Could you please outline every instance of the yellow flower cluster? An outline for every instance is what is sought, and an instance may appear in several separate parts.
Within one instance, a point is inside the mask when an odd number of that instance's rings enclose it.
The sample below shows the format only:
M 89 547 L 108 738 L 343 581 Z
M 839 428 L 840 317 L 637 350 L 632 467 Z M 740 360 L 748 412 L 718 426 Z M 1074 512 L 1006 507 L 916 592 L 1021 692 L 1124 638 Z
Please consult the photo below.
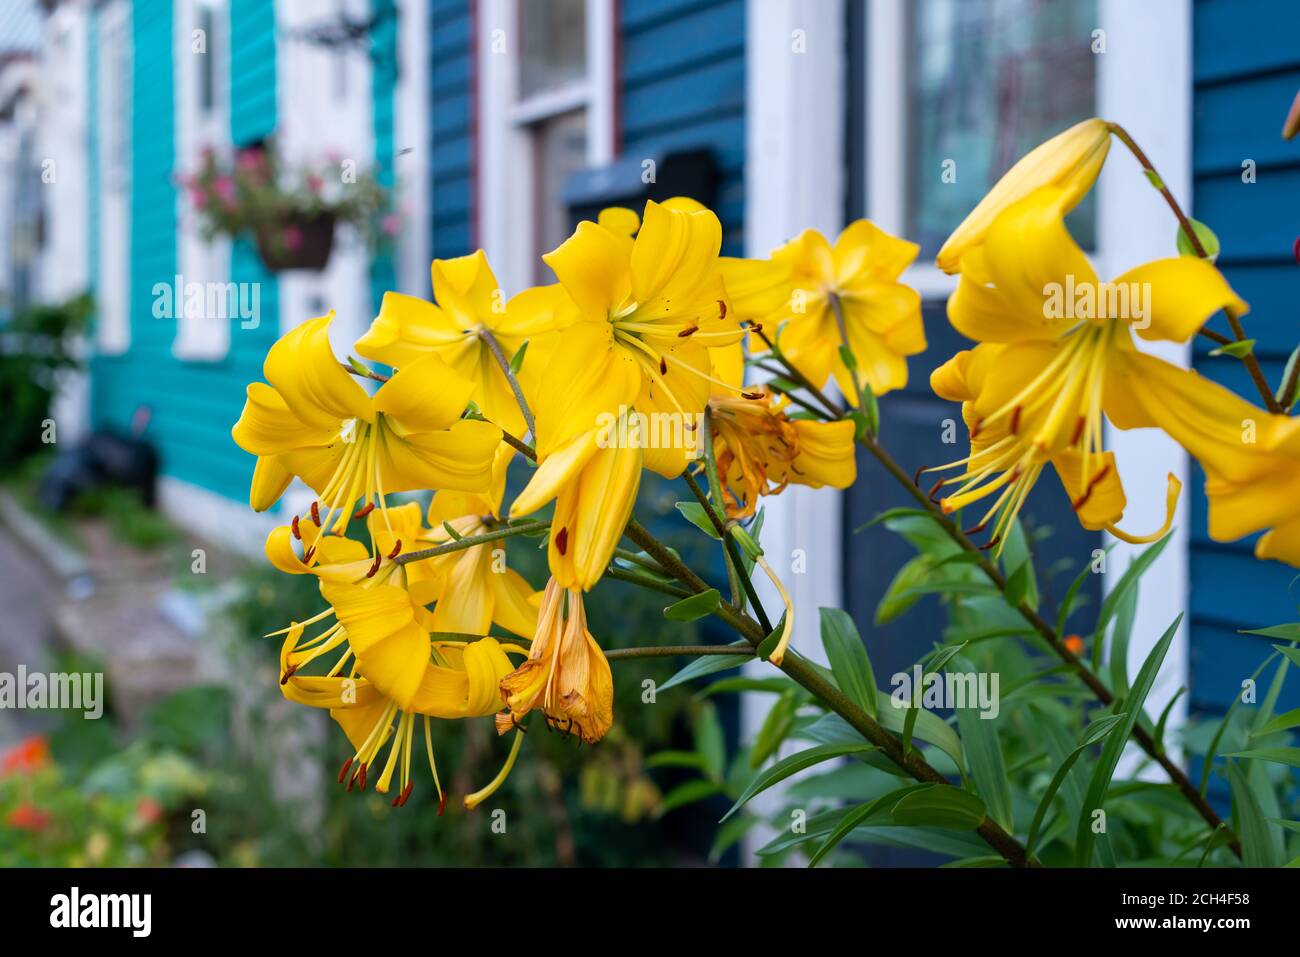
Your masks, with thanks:
M 256 511 L 274 506 L 296 478 L 315 493 L 309 507 L 267 537 L 266 556 L 282 572 L 316 576 L 325 609 L 282 630 L 281 687 L 287 698 L 330 711 L 353 745 L 339 782 L 409 798 L 417 719 L 436 784 L 430 721 L 494 716 L 499 733 L 517 732 L 502 774 L 464 802 L 471 807 L 495 791 L 514 763 L 526 717 L 539 709 L 550 726 L 596 743 L 614 720 L 610 663 L 587 627 L 583 596 L 603 578 L 629 525 L 644 469 L 673 480 L 687 472 L 692 489 L 774 583 L 786 606 L 779 642 L 767 658 L 779 666 L 793 630 L 794 609 L 782 584 L 743 529 L 763 498 L 792 485 L 844 488 L 855 482 L 854 440 L 876 426 L 875 397 L 907 385 L 907 358 L 926 349 L 919 295 L 900 279 L 919 249 L 862 219 L 834 239 L 806 230 L 763 260 L 724 258 L 718 217 L 692 200 L 676 199 L 632 210 L 608 209 L 543 258 L 559 281 L 505 298 L 483 253 L 432 263 L 433 302 L 390 292 L 354 352 L 395 369 L 391 376 L 333 352 L 329 315 L 302 323 L 272 347 L 232 435 L 256 459 L 249 501 Z M 976 526 L 1000 542 L 1044 468 L 1055 468 L 1082 524 L 1137 543 L 1167 532 L 1180 489 L 1171 475 L 1162 527 L 1144 536 L 1120 530 L 1126 502 L 1114 455 L 1104 447 L 1104 425 L 1162 428 L 1207 470 L 1211 534 L 1227 538 L 1267 528 L 1257 552 L 1300 564 L 1300 469 L 1300 426 L 1138 349 L 1138 340 L 1186 342 L 1220 309 L 1239 316 L 1247 307 L 1208 260 L 1185 256 L 1156 260 L 1102 283 L 1063 221 L 1091 188 L 1107 156 L 1113 126 L 1092 119 L 1041 145 L 1006 174 L 942 247 L 937 263 L 959 279 L 947 307 L 952 326 L 977 344 L 945 361 L 930 378 L 937 395 L 961 403 L 971 440 L 968 456 L 930 470 L 943 473 L 931 492 L 946 513 L 992 499 Z M 506 564 L 503 539 L 527 532 L 546 535 L 550 580 L 540 592 Z M 507 471 L 519 454 L 536 462 L 506 510 Z M 389 504 L 392 494 L 430 491 L 430 504 Z M 822 390 L 838 392 L 850 408 L 846 413 Z M 692 475 L 708 475 L 707 498 Z

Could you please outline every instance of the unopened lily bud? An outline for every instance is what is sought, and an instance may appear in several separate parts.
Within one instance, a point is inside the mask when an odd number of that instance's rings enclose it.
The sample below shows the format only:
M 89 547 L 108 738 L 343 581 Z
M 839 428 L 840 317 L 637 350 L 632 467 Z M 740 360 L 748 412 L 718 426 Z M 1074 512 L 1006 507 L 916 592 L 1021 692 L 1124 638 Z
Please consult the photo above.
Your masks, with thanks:
M 951 235 L 938 253 L 937 263 L 947 274 L 959 271 L 963 253 L 981 242 L 998 214 L 1038 189 L 1047 186 L 1061 187 L 1068 195 L 1062 211 L 1073 209 L 1094 183 L 1107 155 L 1110 143 L 1110 127 L 1104 120 L 1093 118 L 1084 121 L 1048 140 L 1023 157 L 1002 177 Z

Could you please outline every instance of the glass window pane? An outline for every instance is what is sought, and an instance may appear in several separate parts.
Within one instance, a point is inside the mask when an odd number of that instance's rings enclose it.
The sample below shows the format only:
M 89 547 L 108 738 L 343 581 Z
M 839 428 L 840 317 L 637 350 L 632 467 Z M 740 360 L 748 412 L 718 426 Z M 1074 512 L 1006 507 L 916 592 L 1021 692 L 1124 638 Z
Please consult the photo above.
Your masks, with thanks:
M 911 124 L 908 237 L 923 243 L 923 254 L 931 256 L 998 177 L 1023 154 L 1062 129 L 1095 114 L 1096 55 L 1091 52 L 1092 32 L 1096 27 L 1096 0 L 916 0 L 911 6 L 912 81 L 908 107 Z M 1084 248 L 1095 247 L 1095 215 L 1091 195 L 1070 218 L 1070 228 Z M 952 175 L 944 176 L 947 160 Z
M 568 210 L 563 199 L 563 187 L 569 174 L 585 166 L 587 140 L 586 111 L 580 110 L 554 117 L 533 126 L 536 163 L 536 237 L 539 253 L 545 253 L 559 246 L 571 233 Z M 554 281 L 551 271 L 539 262 L 539 281 Z
M 520 99 L 583 79 L 586 71 L 585 0 L 548 0 L 541 2 L 520 3 L 521 38 L 520 43 Z

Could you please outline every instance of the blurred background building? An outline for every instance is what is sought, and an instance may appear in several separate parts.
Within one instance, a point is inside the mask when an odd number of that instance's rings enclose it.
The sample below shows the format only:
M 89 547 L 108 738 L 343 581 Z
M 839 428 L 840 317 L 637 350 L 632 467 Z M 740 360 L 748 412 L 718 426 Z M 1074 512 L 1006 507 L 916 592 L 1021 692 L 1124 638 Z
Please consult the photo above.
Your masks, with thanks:
M 928 372 L 963 343 L 944 321 L 943 302 L 953 283 L 929 264 L 941 240 L 1013 159 L 1046 137 L 1091 114 L 1123 123 L 1146 148 L 1167 182 L 1223 239 L 1222 268 L 1252 306 L 1251 327 L 1265 371 L 1275 380 L 1295 341 L 1293 241 L 1300 226 L 1300 161 L 1276 134 L 1300 79 L 1300 8 L 1287 0 L 593 0 L 10 0 L 0 12 L 0 315 L 90 290 L 95 301 L 83 373 L 63 377 L 56 408 L 61 441 L 105 429 L 143 437 L 159 452 L 161 506 L 212 540 L 256 552 L 270 517 L 251 515 L 245 504 L 253 460 L 236 449 L 228 434 L 270 343 L 301 320 L 335 308 L 340 351 L 367 326 L 385 289 L 429 296 L 428 262 L 484 248 L 508 294 L 546 278 L 538 257 L 566 237 L 575 218 L 604 204 L 688 191 L 718 210 L 728 255 L 762 255 L 807 226 L 832 234 L 861 215 L 923 244 L 908 280 L 924 293 L 930 350 L 913 362 L 910 386 L 883 402 L 888 439 L 908 469 L 953 458 L 939 436 L 954 411 L 928 393 Z M 1251 561 L 1249 542 L 1220 545 L 1207 540 L 1201 480 L 1173 444 L 1143 433 L 1113 433 L 1134 515 L 1158 521 L 1170 461 L 1187 488 L 1176 535 L 1145 587 L 1129 655 L 1137 662 L 1178 612 L 1189 612 L 1151 706 L 1157 710 L 1187 684 L 1173 715 L 1222 713 L 1252 652 L 1236 629 L 1292 617 L 1285 567 Z M 250 237 L 206 241 L 183 181 L 209 149 L 224 157 L 272 142 L 285 163 L 371 169 L 393 198 L 392 240 L 377 251 L 342 228 L 323 270 L 269 268 Z M 864 625 L 907 549 L 895 540 L 856 537 L 851 530 L 898 499 L 863 461 L 864 481 L 844 495 L 793 488 L 770 506 L 765 546 L 777 554 L 805 551 L 808 571 L 793 582 L 800 607 L 843 605 Z M 1104 276 L 1173 251 L 1174 224 L 1129 157 L 1116 148 L 1096 194 L 1071 221 Z M 256 317 L 157 318 L 158 286 L 193 280 L 257 288 Z M 1102 538 L 1079 530 L 1063 494 L 1043 483 L 1026 514 L 1055 533 L 1045 545 L 1045 564 L 1086 561 Z M 878 673 L 889 674 L 913 662 L 943 622 L 937 603 L 869 635 Z M 1237 363 L 1211 360 L 1201 346 L 1164 352 L 1250 394 Z M 1132 549 L 1118 545 L 1094 599 L 1126 569 Z M 795 642 L 816 649 L 815 614 L 806 614 Z

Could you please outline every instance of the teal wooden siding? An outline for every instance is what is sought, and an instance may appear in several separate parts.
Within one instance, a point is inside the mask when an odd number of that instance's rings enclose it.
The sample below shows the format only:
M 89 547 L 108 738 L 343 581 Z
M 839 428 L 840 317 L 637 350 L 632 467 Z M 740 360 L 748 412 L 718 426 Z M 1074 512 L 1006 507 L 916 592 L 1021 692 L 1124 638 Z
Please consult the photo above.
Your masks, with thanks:
M 158 0 L 138 0 L 133 9 L 133 42 L 130 267 L 130 349 L 122 355 L 97 357 L 92 364 L 92 416 L 96 427 L 129 430 L 137 408 L 148 407 L 152 416 L 145 436 L 159 448 L 164 474 L 242 502 L 247 496 L 253 460 L 235 447 L 229 432 L 242 407 L 244 384 L 261 377 L 261 360 L 279 332 L 278 283 L 265 271 L 250 244 L 238 242 L 232 251 L 231 282 L 259 284 L 260 312 L 257 328 L 243 329 L 238 319 L 232 320 L 229 353 L 216 362 L 183 362 L 172 354 L 177 322 L 153 317 L 154 284 L 172 283 L 178 270 L 175 120 L 172 5 Z M 230 7 L 231 138 L 237 146 L 258 141 L 274 129 L 276 116 L 273 0 L 232 0 Z M 213 277 L 185 277 L 187 281 L 202 281 Z
M 395 97 L 398 63 L 397 41 L 399 25 L 394 0 L 371 0 L 371 14 L 379 20 L 371 38 L 372 90 L 372 121 L 375 149 L 374 161 L 379 182 L 391 192 L 395 187 Z M 390 249 L 384 248 L 371 260 L 370 283 L 374 308 L 377 312 L 384 293 L 397 287 L 394 262 Z
M 472 112 L 472 21 L 471 0 L 430 0 L 430 86 L 431 132 L 429 172 L 431 184 L 432 250 L 434 258 L 450 258 L 471 252 L 473 240 Z
M 1298 302 L 1300 271 L 1292 257 L 1292 246 L 1300 232 L 1300 143 L 1282 141 L 1278 131 L 1300 84 L 1300 6 L 1292 0 L 1196 0 L 1194 7 L 1194 122 L 1193 133 L 1194 215 L 1214 228 L 1223 243 L 1219 266 L 1252 309 L 1245 321 L 1267 378 L 1276 384 L 1287 356 L 1300 339 Z M 1194 715 L 1220 715 L 1240 691 L 1241 683 L 1272 650 L 1268 642 L 1237 631 L 1296 619 L 1295 570 L 1276 562 L 1257 562 L 1252 555 L 1254 539 L 1228 544 L 1211 542 L 1206 533 L 1206 503 L 1199 474 L 1194 484 L 1191 556 L 1190 706 Z M 1204 340 L 1195 342 L 1195 368 L 1257 403 L 1259 397 L 1237 361 L 1210 357 Z M 1300 693 L 1292 681 L 1277 709 L 1300 707 Z M 1255 184 L 1242 182 L 1242 162 L 1250 158 L 1257 164 Z
M 100 13 L 97 7 L 87 11 L 87 133 L 86 146 L 88 158 L 87 209 L 87 270 L 89 290 L 94 297 L 98 287 L 100 246 L 100 173 L 98 160 L 99 150 L 99 113 L 100 107 L 98 78 L 100 41 Z M 92 313 L 90 320 L 90 337 L 92 341 L 96 331 L 97 317 Z
M 620 103 L 622 153 L 630 154 L 668 148 L 712 147 L 721 172 L 716 208 L 723 225 L 725 254 L 743 255 L 745 125 L 745 0 L 624 0 L 620 5 L 621 52 Z

